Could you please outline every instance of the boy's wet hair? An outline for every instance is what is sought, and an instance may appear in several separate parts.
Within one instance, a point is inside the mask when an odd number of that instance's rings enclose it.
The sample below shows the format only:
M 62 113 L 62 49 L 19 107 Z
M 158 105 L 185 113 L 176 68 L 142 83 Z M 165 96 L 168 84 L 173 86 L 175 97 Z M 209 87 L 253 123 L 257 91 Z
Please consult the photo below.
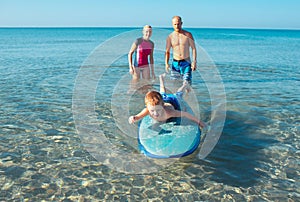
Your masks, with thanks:
M 145 97 L 145 101 L 146 107 L 149 103 L 152 106 L 158 105 L 162 105 L 163 104 L 163 100 L 162 96 L 159 92 L 155 91 L 151 91 L 147 93 Z

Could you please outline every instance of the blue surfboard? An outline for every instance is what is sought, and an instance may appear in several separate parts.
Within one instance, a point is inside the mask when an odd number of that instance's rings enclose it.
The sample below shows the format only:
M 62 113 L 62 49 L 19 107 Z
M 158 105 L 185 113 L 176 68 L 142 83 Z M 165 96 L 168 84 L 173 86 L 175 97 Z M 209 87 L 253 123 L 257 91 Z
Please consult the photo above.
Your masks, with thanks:
M 142 153 L 149 157 L 156 158 L 177 158 L 181 157 L 186 156 L 193 153 L 199 146 L 201 133 L 199 128 L 197 124 L 192 121 L 185 118 L 173 118 L 163 123 L 158 122 L 154 120 L 149 116 L 146 116 L 140 121 L 138 129 L 138 141 L 139 147 Z M 181 101 L 180 105 L 182 110 L 193 114 L 193 112 L 186 102 Z

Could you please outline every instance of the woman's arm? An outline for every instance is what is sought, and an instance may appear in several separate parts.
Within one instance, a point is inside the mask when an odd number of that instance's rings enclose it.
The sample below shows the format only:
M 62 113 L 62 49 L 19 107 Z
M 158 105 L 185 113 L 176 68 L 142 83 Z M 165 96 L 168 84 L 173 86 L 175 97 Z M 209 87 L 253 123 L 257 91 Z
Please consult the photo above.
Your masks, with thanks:
M 150 56 L 150 65 L 151 71 L 152 79 L 155 79 L 154 62 L 154 56 L 153 58 L 154 49 L 154 43 L 153 45 Z
M 147 115 L 149 114 L 149 112 L 147 108 L 144 108 L 141 112 L 134 116 L 130 116 L 128 120 L 129 123 L 132 124 L 138 121 L 143 118 Z
M 132 75 L 134 72 L 134 70 L 132 60 L 133 53 L 136 51 L 137 47 L 136 43 L 133 43 L 129 52 L 128 55 L 129 70 Z

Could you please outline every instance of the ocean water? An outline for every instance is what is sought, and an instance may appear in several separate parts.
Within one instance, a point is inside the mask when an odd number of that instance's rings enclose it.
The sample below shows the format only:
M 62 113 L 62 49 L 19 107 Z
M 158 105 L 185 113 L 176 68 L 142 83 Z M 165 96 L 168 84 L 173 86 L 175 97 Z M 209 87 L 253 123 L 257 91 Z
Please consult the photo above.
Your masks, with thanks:
M 141 30 L 134 28 L 0 28 L 0 35 L 0 201 L 203 201 L 300 201 L 300 151 L 300 118 L 300 31 L 294 30 L 216 29 L 188 29 L 194 36 L 198 49 L 198 71 L 193 73 L 193 91 L 185 97 L 197 115 L 210 126 L 210 130 L 202 134 L 202 142 L 197 152 L 181 159 L 161 160 L 148 159 L 139 152 L 136 138 L 138 125 L 128 125 L 127 120 L 128 116 L 139 111 L 143 106 L 143 95 L 150 89 L 158 89 L 158 80 L 153 80 L 149 83 L 131 84 L 128 70 L 127 53 L 134 38 L 141 35 Z M 152 38 L 155 43 L 155 71 L 157 76 L 164 72 L 163 60 L 164 40 L 171 29 L 154 29 Z M 166 81 L 171 90 L 173 85 L 171 81 Z

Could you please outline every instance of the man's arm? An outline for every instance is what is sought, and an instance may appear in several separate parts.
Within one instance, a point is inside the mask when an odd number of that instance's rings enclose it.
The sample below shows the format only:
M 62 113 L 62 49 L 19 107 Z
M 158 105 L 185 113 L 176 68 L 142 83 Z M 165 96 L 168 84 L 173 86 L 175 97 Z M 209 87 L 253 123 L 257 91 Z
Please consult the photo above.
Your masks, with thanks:
M 197 67 L 197 52 L 194 40 L 192 35 L 189 35 L 192 37 L 189 37 L 189 41 L 191 49 L 192 49 L 192 63 L 191 67 L 193 71 L 195 71 Z
M 169 72 L 169 67 L 170 69 L 169 62 L 170 54 L 171 44 L 171 40 L 169 35 L 166 40 L 166 44 L 165 59 L 165 68 L 166 72 Z

